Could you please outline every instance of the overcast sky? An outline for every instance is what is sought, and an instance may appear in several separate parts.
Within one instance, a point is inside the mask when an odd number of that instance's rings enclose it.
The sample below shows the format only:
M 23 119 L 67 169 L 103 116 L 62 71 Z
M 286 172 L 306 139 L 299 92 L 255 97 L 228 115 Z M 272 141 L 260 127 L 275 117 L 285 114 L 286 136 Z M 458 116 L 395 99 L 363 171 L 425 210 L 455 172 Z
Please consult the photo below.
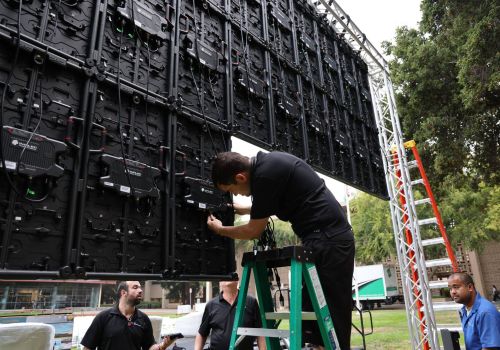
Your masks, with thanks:
M 357 26 L 367 37 L 370 42 L 382 53 L 381 44 L 384 41 L 393 41 L 396 28 L 403 25 L 414 28 L 417 26 L 421 16 L 419 7 L 420 5 L 420 0 L 336 0 L 337 4 L 349 15 L 351 19 Z M 346 191 L 346 186 L 338 181 L 319 175 L 325 179 L 327 186 L 341 203 L 345 203 Z M 233 146 L 232 150 L 248 156 L 254 156 L 260 149 L 250 144 L 233 137 Z M 243 202 L 249 200 L 237 195 L 234 201 Z M 352 189 L 348 192 L 354 192 Z
M 370 42 L 382 53 L 380 44 L 384 41 L 393 41 L 396 28 L 402 26 L 407 26 L 412 28 L 416 28 L 421 18 L 420 7 L 420 0 L 336 0 L 336 3 L 349 15 L 351 19 L 357 26 L 367 37 Z

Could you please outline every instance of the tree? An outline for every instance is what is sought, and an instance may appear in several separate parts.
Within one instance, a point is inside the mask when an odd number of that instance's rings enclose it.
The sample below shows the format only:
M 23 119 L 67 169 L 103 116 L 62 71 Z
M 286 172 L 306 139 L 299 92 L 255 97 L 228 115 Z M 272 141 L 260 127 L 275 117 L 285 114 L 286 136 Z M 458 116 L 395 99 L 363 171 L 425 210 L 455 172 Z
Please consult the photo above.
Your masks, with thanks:
M 389 206 L 388 202 L 364 193 L 359 193 L 350 203 L 351 221 L 356 241 L 356 260 L 361 263 L 366 264 L 378 263 L 384 261 L 388 257 L 395 256 L 395 245 Z
M 294 233 L 289 222 L 282 221 L 276 218 L 272 218 L 269 225 L 273 229 L 274 235 L 276 242 L 277 247 L 279 248 L 291 245 L 298 245 L 300 241 L 298 237 Z M 252 250 L 257 242 L 257 240 L 235 240 L 235 244 L 237 248 L 240 247 L 247 251 Z M 241 216 L 237 216 L 234 225 L 237 226 L 246 223 Z
M 393 57 L 390 63 L 391 75 L 394 83 L 398 108 L 404 131 L 407 137 L 416 139 L 426 168 L 433 183 L 441 184 L 448 176 L 462 176 L 467 185 L 476 188 L 481 181 L 487 185 L 499 183 L 500 159 L 499 155 L 500 131 L 499 115 L 500 97 L 500 54 L 498 49 L 500 6 L 497 1 L 422 0 L 422 19 L 419 29 L 398 28 L 395 43 L 385 43 L 386 53 Z M 446 188 L 437 188 L 437 194 L 446 192 Z
M 391 55 L 390 67 L 396 95 L 396 101 L 406 139 L 415 139 L 452 243 L 462 242 L 469 249 L 481 248 L 487 240 L 500 238 L 498 195 L 500 180 L 500 125 L 499 118 L 500 96 L 500 53 L 498 49 L 500 13 L 500 4 L 494 0 L 421 0 L 422 19 L 418 29 L 398 28 L 395 43 L 384 43 L 386 54 Z M 422 229 L 422 238 L 430 234 L 429 229 Z
M 467 247 L 480 249 L 490 240 L 496 240 L 500 239 L 500 204 L 498 200 L 500 197 L 500 186 L 488 186 L 483 183 L 480 183 L 477 190 L 465 187 L 460 187 L 449 185 L 449 193 L 441 204 L 440 208 L 446 228 L 452 244 L 461 242 Z
M 500 204 L 498 200 L 500 196 L 500 186 L 490 186 L 480 183 L 477 190 L 470 188 L 454 185 L 453 182 L 444 186 L 450 190 L 448 194 L 438 205 L 452 247 L 461 242 L 466 248 L 480 249 L 490 240 L 500 240 Z M 395 244 L 389 206 L 388 202 L 363 193 L 362 193 L 350 202 L 352 225 L 356 240 L 356 260 L 362 263 L 367 264 L 382 262 L 388 257 L 395 255 Z M 421 239 L 432 238 L 439 236 L 439 232 L 436 227 L 421 227 Z M 433 248 L 426 248 L 426 258 L 430 259 L 444 256 L 443 247 L 437 246 Z M 428 207 L 417 207 L 417 214 L 419 218 L 425 218 L 432 217 L 432 209 Z M 414 191 L 415 200 L 423 198 L 423 194 L 418 191 Z

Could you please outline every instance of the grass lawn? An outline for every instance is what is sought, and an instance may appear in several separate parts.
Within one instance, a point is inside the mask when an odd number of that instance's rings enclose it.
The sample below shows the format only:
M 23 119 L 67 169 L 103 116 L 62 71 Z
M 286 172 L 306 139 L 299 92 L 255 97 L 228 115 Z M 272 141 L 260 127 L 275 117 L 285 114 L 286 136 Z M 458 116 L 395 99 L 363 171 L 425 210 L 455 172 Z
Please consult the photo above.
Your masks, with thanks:
M 408 325 L 406 318 L 406 313 L 404 309 L 399 310 L 372 310 L 373 328 L 373 334 L 366 336 L 366 345 L 367 349 L 401 350 L 406 350 L 411 349 L 409 338 Z M 459 324 L 458 314 L 452 310 L 446 312 L 440 312 L 436 313 L 436 324 Z M 353 330 L 351 341 L 351 347 L 362 346 L 362 338 L 360 334 Z M 363 317 L 365 325 L 365 333 L 370 331 L 368 313 L 364 313 Z M 289 326 L 288 320 L 283 320 L 279 328 L 288 330 Z M 353 321 L 359 328 L 359 315 L 353 312 Z M 461 338 L 461 343 L 463 347 L 463 339 Z

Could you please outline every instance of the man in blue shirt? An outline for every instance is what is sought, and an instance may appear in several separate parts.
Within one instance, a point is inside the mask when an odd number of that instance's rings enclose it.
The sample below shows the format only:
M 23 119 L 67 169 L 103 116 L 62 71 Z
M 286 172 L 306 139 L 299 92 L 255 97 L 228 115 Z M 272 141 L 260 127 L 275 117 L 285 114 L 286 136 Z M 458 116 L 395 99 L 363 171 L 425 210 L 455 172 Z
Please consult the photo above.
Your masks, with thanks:
M 451 296 L 456 303 L 464 304 L 464 307 L 459 311 L 467 350 L 496 349 L 500 349 L 500 314 L 492 303 L 482 297 L 475 289 L 474 282 L 469 274 L 461 272 L 451 274 L 448 278 L 448 284 Z

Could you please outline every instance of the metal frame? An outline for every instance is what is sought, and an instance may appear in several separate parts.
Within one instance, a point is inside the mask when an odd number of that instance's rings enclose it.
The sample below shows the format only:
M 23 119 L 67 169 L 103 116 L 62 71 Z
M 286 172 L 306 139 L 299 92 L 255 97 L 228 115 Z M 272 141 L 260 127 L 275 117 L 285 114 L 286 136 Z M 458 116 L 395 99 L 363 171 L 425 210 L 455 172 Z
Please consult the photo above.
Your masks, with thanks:
M 340 348 L 328 307 L 323 292 L 315 264 L 313 262 L 312 252 L 301 246 L 291 246 L 284 248 L 273 250 L 245 253 L 242 260 L 243 269 L 231 339 L 229 349 L 236 349 L 244 336 L 262 336 L 266 337 L 267 348 L 271 350 L 277 350 L 281 348 L 278 338 L 289 337 L 289 350 L 302 350 L 302 320 L 316 320 L 324 343 L 325 350 L 335 350 Z M 290 313 L 284 313 L 274 312 L 274 306 L 270 290 L 268 268 L 282 267 L 289 265 L 291 269 L 290 286 Z M 257 295 L 260 306 L 260 316 L 263 328 L 242 328 L 245 311 L 248 288 L 252 271 L 253 271 Z M 309 293 L 314 312 L 302 312 L 302 293 Z M 289 331 L 277 330 L 278 323 L 274 321 L 289 318 L 290 325 Z M 307 289 L 303 289 L 303 283 Z
M 313 4 L 338 34 L 344 37 L 368 65 L 371 92 L 385 172 L 388 194 L 397 253 L 401 272 L 411 346 L 415 349 L 439 349 L 438 333 L 435 320 L 417 216 L 401 128 L 395 102 L 394 93 L 387 62 L 349 17 L 334 0 L 314 0 Z

